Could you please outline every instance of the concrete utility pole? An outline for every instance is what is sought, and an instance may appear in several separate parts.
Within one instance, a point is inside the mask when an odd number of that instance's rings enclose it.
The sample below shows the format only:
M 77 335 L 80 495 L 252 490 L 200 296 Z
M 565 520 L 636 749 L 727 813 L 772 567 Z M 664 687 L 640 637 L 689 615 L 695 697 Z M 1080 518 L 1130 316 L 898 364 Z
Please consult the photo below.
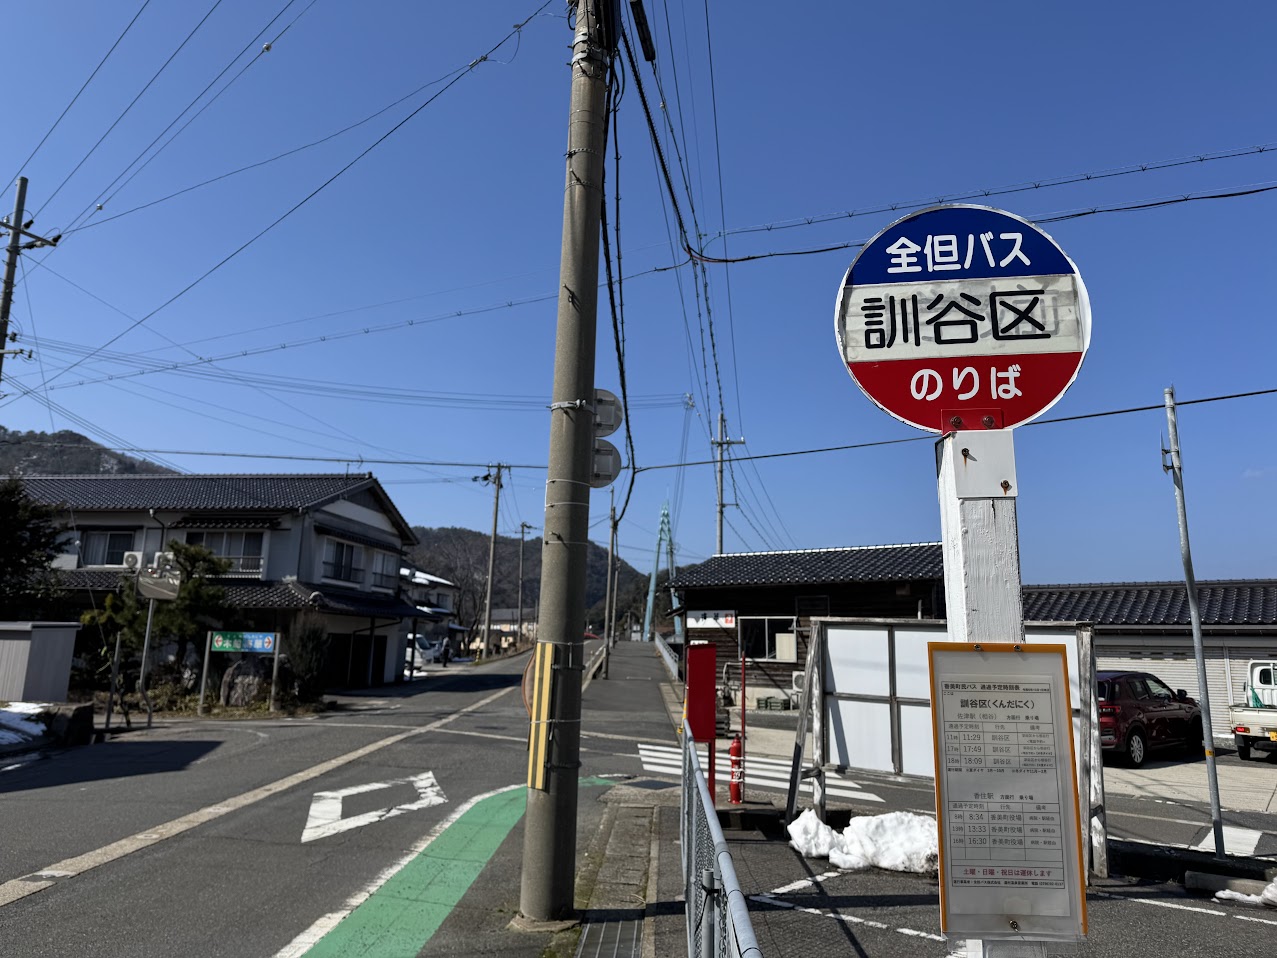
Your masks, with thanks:
M 723 554 L 723 548 L 724 500 L 724 450 L 731 445 L 744 444 L 745 439 L 729 440 L 725 437 L 726 423 L 725 415 L 720 412 L 718 423 L 718 439 L 710 441 L 716 448 L 717 511 L 716 534 L 716 554 Z
M 524 573 L 524 544 L 526 531 L 535 528 L 530 523 L 520 522 L 519 574 L 518 609 L 517 617 L 518 625 L 517 640 L 520 644 L 523 639 Z
M 46 246 L 55 246 L 61 238 L 60 234 L 48 239 L 36 235 L 27 231 L 23 219 L 28 180 L 23 176 L 17 179 L 14 213 L 8 222 L 9 236 L 2 288 L 0 288 L 0 370 L 6 355 L 23 352 L 22 350 L 12 351 L 3 348 L 9 340 L 9 322 L 15 285 L 16 268 L 21 250 Z M 30 237 L 30 241 L 25 244 L 21 241 L 23 236 Z
M 491 481 L 494 486 L 494 503 L 485 595 L 483 636 L 481 649 L 483 658 L 487 659 L 491 654 L 490 643 L 491 613 L 496 544 L 502 465 L 497 463 L 494 474 L 490 472 L 487 476 L 482 477 L 482 481 Z
M 1172 474 L 1177 506 L 1181 551 L 1195 655 L 1202 723 L 1203 747 L 1207 765 L 1207 773 L 1216 857 L 1223 859 L 1226 854 L 1216 768 L 1209 693 L 1205 664 L 1199 607 L 1190 547 L 1174 391 L 1173 387 L 1163 390 L 1168 422 L 1169 449 L 1162 452 L 1170 455 L 1171 461 L 1169 466 L 1163 462 L 1163 470 Z
M 550 695 L 545 716 L 534 715 L 532 722 L 520 910 L 525 920 L 546 921 L 567 919 L 573 915 L 587 547 L 594 436 L 593 416 L 600 219 L 607 126 L 606 106 L 610 67 L 620 29 L 614 0 L 577 0 L 571 71 L 571 91 L 549 459 L 546 493 L 536 679 L 549 668 Z

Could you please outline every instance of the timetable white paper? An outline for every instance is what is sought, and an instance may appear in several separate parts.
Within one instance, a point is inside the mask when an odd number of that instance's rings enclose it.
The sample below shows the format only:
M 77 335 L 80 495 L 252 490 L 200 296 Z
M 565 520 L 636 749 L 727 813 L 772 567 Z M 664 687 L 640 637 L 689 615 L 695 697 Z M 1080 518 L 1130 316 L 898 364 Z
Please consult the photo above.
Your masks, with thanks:
M 1071 767 L 1069 754 L 1060 755 L 1052 677 L 1048 675 L 993 676 L 947 675 L 938 684 L 943 776 L 945 864 L 950 892 L 949 909 L 953 914 L 998 912 L 1058 916 L 1070 914 L 1069 870 L 1066 866 L 1066 814 L 1069 808 L 1059 770 Z

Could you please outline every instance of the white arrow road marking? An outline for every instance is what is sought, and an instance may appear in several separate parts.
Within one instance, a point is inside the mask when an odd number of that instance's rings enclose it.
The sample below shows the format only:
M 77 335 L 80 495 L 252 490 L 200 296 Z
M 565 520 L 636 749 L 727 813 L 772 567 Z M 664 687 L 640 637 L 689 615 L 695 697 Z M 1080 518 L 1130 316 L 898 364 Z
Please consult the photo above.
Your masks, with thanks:
M 432 771 L 408 778 L 368 784 L 332 791 L 315 792 L 301 839 L 304 843 L 377 822 L 408 812 L 442 804 L 447 801 Z M 346 797 L 385 789 L 404 783 L 413 785 L 420 795 L 416 801 L 360 814 L 346 818 L 342 817 L 343 801 Z

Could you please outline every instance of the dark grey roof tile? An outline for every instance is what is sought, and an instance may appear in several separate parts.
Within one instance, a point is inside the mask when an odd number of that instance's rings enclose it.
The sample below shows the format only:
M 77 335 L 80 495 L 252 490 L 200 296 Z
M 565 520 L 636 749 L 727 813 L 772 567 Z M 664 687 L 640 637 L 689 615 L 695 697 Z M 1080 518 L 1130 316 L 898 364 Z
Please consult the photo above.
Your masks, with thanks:
M 672 585 L 676 588 L 748 586 L 809 585 L 877 581 L 893 581 L 942 578 L 943 568 L 940 543 L 911 544 L 777 552 L 743 553 L 717 555 L 696 566 L 680 572 L 674 578 Z
M 170 510 L 291 510 L 313 505 L 364 489 L 374 481 L 370 474 L 352 476 L 331 474 L 283 474 L 279 475 L 115 475 L 23 476 L 23 482 L 28 494 L 39 502 L 87 510 L 135 510 L 151 508 Z
M 1112 626 L 1165 625 L 1188 626 L 1191 622 L 1186 586 L 1181 582 L 1068 585 L 1037 585 L 1024 587 L 1024 614 L 1027 621 L 1080 621 Z M 1277 626 L 1277 580 L 1234 581 L 1198 581 L 1198 603 L 1201 623 L 1212 626 Z

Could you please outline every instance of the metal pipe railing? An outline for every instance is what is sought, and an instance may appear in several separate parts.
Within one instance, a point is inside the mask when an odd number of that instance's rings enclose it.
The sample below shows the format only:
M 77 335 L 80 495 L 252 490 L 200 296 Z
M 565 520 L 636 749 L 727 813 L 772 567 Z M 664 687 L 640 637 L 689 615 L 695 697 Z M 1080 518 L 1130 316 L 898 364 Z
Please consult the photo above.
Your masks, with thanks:
M 682 745 L 682 800 L 680 828 L 689 958 L 762 958 L 749 916 L 747 902 L 742 890 L 693 741 L 685 734 Z

